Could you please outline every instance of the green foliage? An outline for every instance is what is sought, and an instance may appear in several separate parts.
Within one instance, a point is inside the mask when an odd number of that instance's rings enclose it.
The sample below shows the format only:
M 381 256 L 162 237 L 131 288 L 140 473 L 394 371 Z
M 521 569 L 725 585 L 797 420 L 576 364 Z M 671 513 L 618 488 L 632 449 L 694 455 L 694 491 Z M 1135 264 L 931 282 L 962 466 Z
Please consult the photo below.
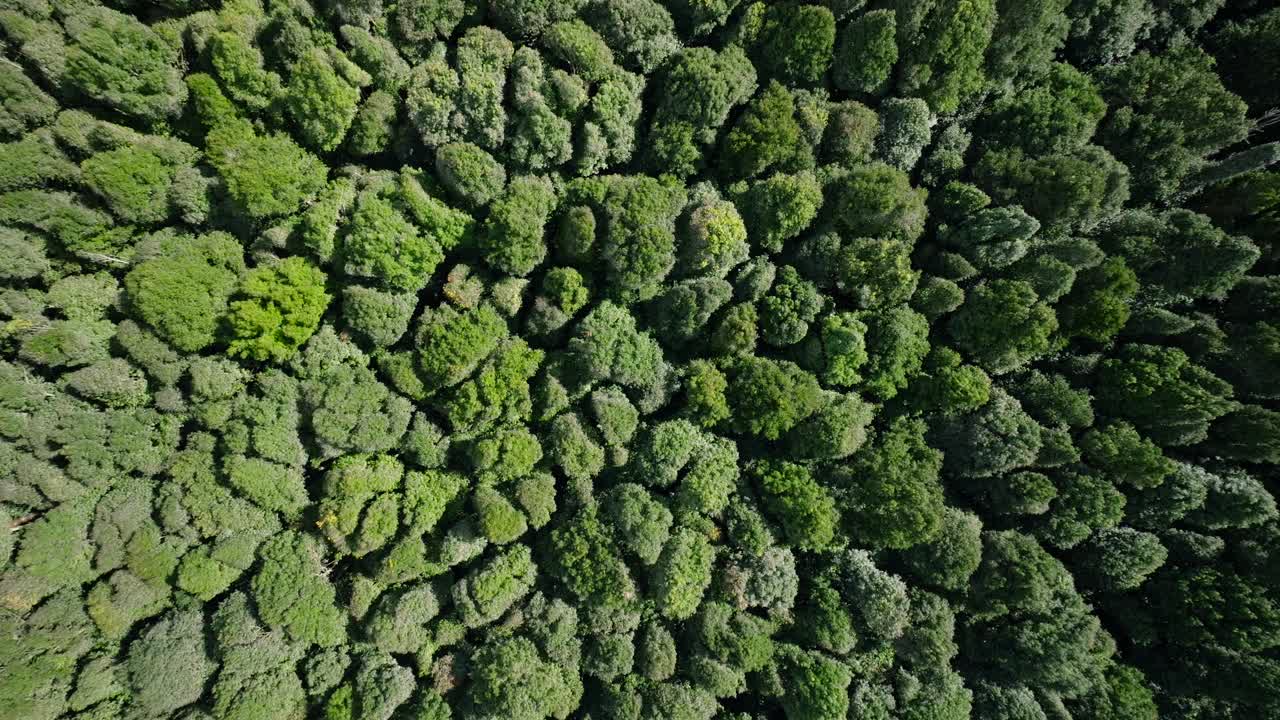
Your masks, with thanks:
M 401 291 L 416 291 L 427 283 L 432 273 L 444 257 L 437 239 L 428 234 L 424 234 L 387 200 L 367 193 L 360 198 L 342 242 L 343 269 L 346 274 L 373 279 Z
M 356 113 L 360 92 L 356 85 L 367 83 L 369 78 L 365 74 L 352 84 L 349 61 L 340 55 L 313 48 L 301 56 L 291 67 L 283 101 L 287 112 L 293 120 L 298 133 L 306 145 L 322 151 L 332 150 L 341 143 Z
M 154 153 L 144 150 L 122 148 L 96 154 L 85 160 L 81 167 L 85 180 L 109 205 L 116 216 L 125 221 L 146 224 L 162 222 L 169 217 L 169 192 L 174 180 L 175 169 Z
M 893 10 L 881 9 L 871 11 L 856 17 L 841 30 L 833 64 L 832 78 L 837 87 L 845 91 L 872 94 L 877 94 L 885 88 L 899 55 L 899 50 L 896 39 L 896 20 Z
M 973 287 L 967 294 L 965 302 L 950 319 L 948 326 L 959 347 L 990 373 L 1001 374 L 1018 369 L 1050 349 L 1050 337 L 1057 329 L 1057 320 L 1052 308 L 1041 302 L 1029 283 L 1015 280 L 997 280 Z
M 1185 177 L 1203 162 L 1203 157 L 1243 138 L 1247 131 L 1245 103 L 1225 88 L 1214 71 L 1214 60 L 1195 46 L 1185 46 L 1172 52 L 1156 55 L 1141 53 L 1100 73 L 1099 84 L 1110 108 L 1100 132 L 1104 144 L 1134 171 L 1134 195 L 1141 200 L 1165 199 L 1176 191 Z M 1172 108 L 1180 108 L 1183 112 L 1169 114 Z
M 1136 276 L 1120 257 L 1110 257 L 1101 263 L 1078 274 L 1070 292 L 1063 297 L 1057 308 L 1060 330 L 1068 338 L 1082 337 L 1098 343 L 1106 343 L 1124 327 L 1131 315 L 1130 303 L 1140 287 Z
M 926 100 L 939 113 L 951 113 L 980 88 L 984 80 L 983 66 L 984 56 L 993 34 L 997 14 L 995 0 L 940 0 L 932 4 L 928 15 L 907 44 L 900 48 L 902 63 L 898 70 L 898 86 L 905 94 Z M 900 38 L 904 36 L 903 20 L 900 16 L 898 33 Z
M 1125 345 L 1116 357 L 1105 360 L 1099 365 L 1095 389 L 1099 411 L 1128 421 L 1159 445 L 1182 445 L 1196 442 L 1206 436 L 1210 421 L 1230 411 L 1230 386 L 1194 362 L 1180 349 L 1138 344 Z
M 228 234 L 214 233 L 193 238 L 185 237 L 175 238 L 167 252 L 138 264 L 125 278 L 124 285 L 129 303 L 137 315 L 177 349 L 189 352 L 208 346 L 215 340 L 219 319 L 227 312 L 229 299 L 239 283 L 239 275 L 244 272 L 243 251 L 239 243 Z
M 1056 63 L 1049 66 L 1047 76 L 1032 88 L 1005 97 L 985 111 L 986 139 L 996 145 L 1018 147 L 1028 154 L 1041 155 L 1077 148 L 1087 143 L 1093 135 L 1107 108 L 1096 86 L 1088 76 L 1065 63 Z
M 528 593 L 535 579 L 536 571 L 528 546 L 514 545 L 511 549 L 500 553 L 482 566 L 478 567 L 455 584 L 452 591 L 453 601 L 466 627 L 475 627 L 492 622 L 497 619 L 512 605 Z
M 732 426 L 738 431 L 775 440 L 817 409 L 819 389 L 816 379 L 792 363 L 775 361 L 757 357 L 743 357 L 728 367 L 729 385 L 728 394 Z
M 320 159 L 304 150 L 283 134 L 258 135 L 248 122 L 237 118 L 220 118 L 211 122 L 211 128 L 206 138 L 205 153 L 210 163 L 220 174 L 228 193 L 252 219 L 260 219 L 290 214 L 321 190 L 326 180 L 327 170 Z M 200 76 L 189 76 L 188 83 Z
M 870 547 L 903 549 L 933 539 L 941 529 L 944 509 L 942 487 L 937 476 L 942 466 L 942 454 L 926 445 L 924 422 L 916 419 L 899 418 L 875 438 L 870 447 L 857 454 L 846 470 L 835 477 L 841 488 L 842 513 L 849 535 L 861 545 Z
M 795 107 L 792 96 L 785 87 L 775 80 L 766 87 L 761 95 L 748 104 L 746 110 L 725 136 L 722 150 L 725 174 L 732 178 L 756 177 L 771 168 L 785 169 L 800 162 L 805 148 L 801 142 L 801 129 L 795 118 Z
M 1034 464 L 1042 445 L 1042 428 L 1023 409 L 1017 399 L 1000 389 L 993 387 L 989 402 L 970 414 L 942 419 L 933 429 L 931 438 L 944 453 L 944 468 L 950 473 L 971 477 L 986 477 Z
M 734 201 L 744 214 L 743 218 L 751 241 L 765 252 L 777 252 L 781 250 L 784 242 L 798 236 L 812 223 L 823 203 L 822 188 L 811 173 L 803 172 L 795 174 L 776 174 L 752 184 Z
M 486 646 L 473 660 L 473 678 L 467 697 L 485 716 L 511 718 L 515 720 L 539 720 L 550 717 L 565 718 L 576 707 L 582 691 L 580 679 L 562 666 L 543 657 L 534 643 L 525 637 L 515 636 Z
M 204 640 L 204 617 L 198 609 L 180 610 L 175 609 L 148 627 L 130 647 L 125 667 L 133 700 L 141 711 L 153 716 L 164 715 L 199 700 L 206 682 L 217 668 L 206 652 Z
M 311 336 L 317 328 L 331 297 L 324 289 L 325 274 L 302 258 L 290 257 L 274 265 L 261 266 L 246 274 L 238 292 L 244 298 L 230 302 L 227 322 L 231 338 L 227 349 L 231 355 L 262 361 L 282 362 L 289 359 Z
M 914 243 L 923 232 L 926 213 L 925 203 L 928 193 L 923 189 L 911 188 L 907 175 L 901 171 L 879 163 L 853 168 L 848 174 L 836 179 L 828 189 L 829 209 L 837 220 L 836 227 L 850 237 L 866 237 Z
M 786 462 L 761 463 L 751 472 L 762 495 L 765 508 L 777 520 L 789 541 L 802 549 L 822 550 L 832 542 L 840 515 L 828 490 L 816 482 L 804 466 Z
M 1158 486 L 1173 469 L 1172 461 L 1164 457 L 1159 448 L 1149 440 L 1141 437 L 1130 424 L 1119 422 L 1088 430 L 1080 440 L 1080 447 L 1086 463 L 1103 472 L 1114 482 L 1128 484 L 1139 489 L 1146 489 Z
M 526 276 L 546 257 L 546 247 L 543 237 L 545 223 L 555 205 L 555 194 L 550 182 L 539 178 L 522 176 L 512 180 L 505 193 L 494 201 L 487 220 L 481 231 L 479 243 L 487 261 L 494 269 L 510 275 Z
M 705 535 L 689 528 L 679 527 L 664 545 L 662 553 L 654 565 L 651 577 L 657 605 L 663 615 L 676 620 L 686 619 L 695 612 L 711 579 L 711 573 L 715 552 Z
M 1144 292 L 1161 303 L 1183 298 L 1223 299 L 1228 290 L 1241 280 L 1261 254 L 1248 237 L 1228 235 L 1213 225 L 1208 217 L 1185 210 L 1174 210 L 1158 215 L 1141 211 L 1128 212 L 1107 228 L 1099 243 L 1107 252 L 1121 257 L 1142 283 Z
M 341 644 L 346 632 L 346 619 L 336 606 L 334 589 L 325 576 L 323 548 L 313 537 L 292 531 L 279 535 L 266 542 L 260 550 L 262 565 L 252 579 L 252 593 L 260 615 L 269 626 L 283 629 L 293 639 L 300 642 L 331 646 Z
M 893 398 L 907 385 L 909 378 L 919 371 L 930 348 L 928 340 L 928 323 L 925 317 L 901 304 L 882 311 L 857 313 L 856 317 L 867 325 L 866 341 L 869 360 L 863 372 L 865 390 L 879 399 L 886 400 Z
M 159 34 L 133 17 L 101 6 L 82 6 L 68 13 L 64 22 L 68 41 L 65 59 L 65 80 L 80 93 L 121 113 L 158 126 L 177 114 L 186 98 L 179 67 L 180 59 L 177 49 Z
M 1270 142 L 1279 13 L 1258 0 L 296 0 L 6 1 L 0 17 L 0 525 L 0 715 L 29 719 L 626 720 L 993 720 L 1274 718 L 1280 710 L 1280 512 L 1273 469 L 1280 460 L 1280 334 L 1273 321 L 1280 304 L 1280 143 Z

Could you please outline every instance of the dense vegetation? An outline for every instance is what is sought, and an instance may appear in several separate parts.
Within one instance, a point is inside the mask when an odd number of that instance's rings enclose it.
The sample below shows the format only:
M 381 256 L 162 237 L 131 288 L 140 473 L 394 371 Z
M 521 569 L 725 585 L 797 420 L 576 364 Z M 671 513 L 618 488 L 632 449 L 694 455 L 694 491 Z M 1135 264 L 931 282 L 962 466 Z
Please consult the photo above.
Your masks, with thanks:
M 1280 176 L 1272 110 L 1280 105 L 1280 11 L 1251 0 L 715 0 L 0 0 L 0 717 L 19 719 L 326 720 L 962 720 L 1276 720 L 1280 715 Z

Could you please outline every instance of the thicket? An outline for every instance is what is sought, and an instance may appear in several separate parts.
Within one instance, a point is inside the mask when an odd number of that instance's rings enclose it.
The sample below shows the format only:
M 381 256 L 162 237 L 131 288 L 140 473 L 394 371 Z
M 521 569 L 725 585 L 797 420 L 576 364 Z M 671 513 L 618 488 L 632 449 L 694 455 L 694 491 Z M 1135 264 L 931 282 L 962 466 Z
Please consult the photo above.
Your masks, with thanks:
M 1280 719 L 1280 177 L 1274 119 L 1280 100 L 1280 11 L 1254 0 L 517 0 L 0 0 L 0 718 L 323 720 L 1120 720 Z

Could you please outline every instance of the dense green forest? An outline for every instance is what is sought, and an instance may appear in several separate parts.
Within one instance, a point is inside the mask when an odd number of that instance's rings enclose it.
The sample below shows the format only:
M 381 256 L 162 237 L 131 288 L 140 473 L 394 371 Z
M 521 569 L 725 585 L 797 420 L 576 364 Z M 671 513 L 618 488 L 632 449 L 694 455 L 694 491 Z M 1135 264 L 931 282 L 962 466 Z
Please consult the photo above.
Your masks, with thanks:
M 0 719 L 171 720 L 1280 720 L 1280 170 L 1280 8 L 1250 0 L 0 0 Z

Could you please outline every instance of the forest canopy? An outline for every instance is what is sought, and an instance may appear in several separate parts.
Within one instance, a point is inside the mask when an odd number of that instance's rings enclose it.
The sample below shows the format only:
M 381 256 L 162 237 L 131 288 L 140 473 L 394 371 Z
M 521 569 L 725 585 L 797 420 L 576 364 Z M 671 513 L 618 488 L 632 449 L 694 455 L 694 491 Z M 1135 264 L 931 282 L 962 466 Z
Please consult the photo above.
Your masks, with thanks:
M 0 0 L 0 717 L 34 720 L 1280 720 L 1280 169 L 1280 9 L 1252 0 Z

